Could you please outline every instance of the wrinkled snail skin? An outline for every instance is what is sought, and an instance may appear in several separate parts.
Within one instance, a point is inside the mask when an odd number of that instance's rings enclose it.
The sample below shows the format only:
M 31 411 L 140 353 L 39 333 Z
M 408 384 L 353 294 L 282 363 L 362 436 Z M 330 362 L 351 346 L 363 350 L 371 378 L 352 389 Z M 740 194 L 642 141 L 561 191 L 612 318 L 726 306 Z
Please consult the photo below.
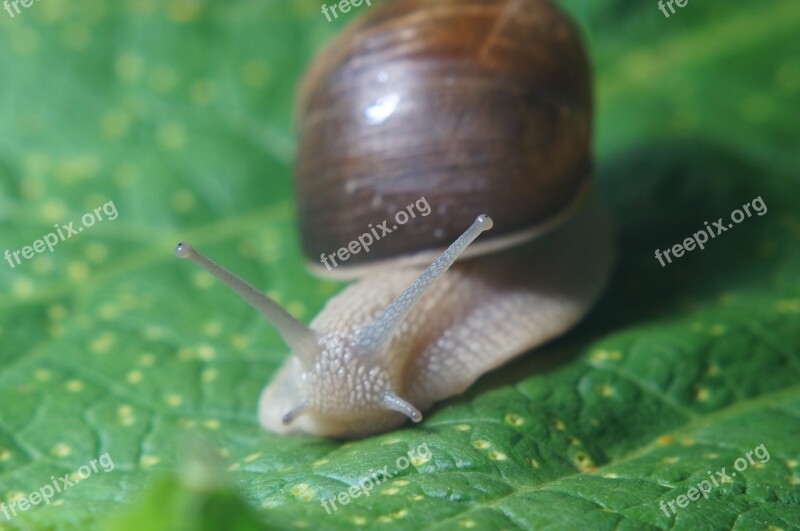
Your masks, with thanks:
M 594 201 L 556 230 L 528 244 L 502 252 L 455 263 L 425 294 L 403 322 L 380 365 L 391 378 L 394 391 L 423 412 L 434 403 L 462 392 L 484 373 L 505 363 L 512 358 L 566 331 L 580 320 L 601 293 L 612 266 L 613 248 L 611 223 L 605 210 Z M 408 420 L 404 415 L 381 408 L 361 409 L 357 392 L 343 383 L 338 391 L 351 394 L 342 402 L 318 388 L 303 388 L 303 366 L 295 359 L 290 357 L 262 394 L 259 409 L 260 423 L 273 433 L 304 433 L 348 438 L 365 436 L 395 428 Z M 311 328 L 320 332 L 345 331 L 369 322 L 422 272 L 422 268 L 404 268 L 370 276 L 350 286 L 330 300 L 311 324 Z M 287 426 L 281 422 L 282 415 L 297 404 L 298 396 L 307 396 L 321 393 L 312 399 L 329 407 L 322 413 L 311 411 Z M 330 374 L 332 379 L 347 373 L 344 364 Z
M 183 243 L 175 252 L 207 270 L 246 300 L 276 328 L 292 353 L 261 394 L 258 407 L 259 424 L 272 433 L 355 438 L 390 430 L 410 420 L 417 423 L 434 403 L 462 392 L 481 375 L 567 331 L 584 316 L 601 293 L 611 270 L 613 245 L 610 218 L 592 193 L 590 139 L 592 111 L 589 66 L 575 27 L 547 0 L 388 0 L 370 9 L 319 54 L 299 87 L 297 111 L 298 145 L 295 178 L 300 234 L 307 261 L 318 262 L 320 255 L 348 246 L 356 237 L 424 196 L 431 207 L 429 215 L 419 216 L 329 273 L 359 279 L 330 300 L 309 326 L 299 322 L 263 293 Z

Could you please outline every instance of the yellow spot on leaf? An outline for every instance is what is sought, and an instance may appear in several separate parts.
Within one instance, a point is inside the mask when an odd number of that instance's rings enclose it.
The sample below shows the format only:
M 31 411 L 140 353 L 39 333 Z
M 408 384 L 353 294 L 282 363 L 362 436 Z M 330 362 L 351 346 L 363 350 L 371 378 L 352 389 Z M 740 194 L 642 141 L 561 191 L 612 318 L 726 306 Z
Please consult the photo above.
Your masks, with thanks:
M 65 387 L 67 391 L 75 393 L 79 392 L 83 390 L 85 386 L 82 381 L 73 379 L 66 382 Z
M 72 452 L 71 448 L 67 445 L 63 443 L 59 443 L 52 448 L 50 452 L 53 456 L 61 458 L 69 456 Z
M 248 346 L 249 342 L 246 338 L 240 335 L 232 336 L 230 342 L 231 346 L 237 349 L 243 349 Z
M 127 133 L 131 124 L 131 118 L 130 114 L 123 110 L 117 109 L 112 109 L 104 113 L 100 120 L 100 127 L 105 138 L 115 140 L 124 137 Z
M 88 260 L 94 263 L 99 263 L 105 261 L 108 255 L 108 250 L 106 246 L 100 243 L 92 242 L 87 245 L 84 253 Z
M 299 496 L 309 490 L 310 486 L 306 483 L 298 483 L 289 489 L 290 493 L 295 496 Z
M 131 164 L 126 163 L 118 167 L 113 174 L 115 183 L 119 186 L 123 188 L 131 187 L 139 181 L 139 172 L 137 168 Z
M 306 313 L 306 309 L 304 305 L 296 301 L 292 301 L 287 305 L 286 310 L 293 316 L 298 319 L 303 319 Z
M 214 348 L 209 345 L 204 344 L 197 347 L 197 355 L 199 359 L 205 361 L 209 361 L 213 360 L 216 356 L 216 352 Z
M 205 289 L 210 288 L 214 283 L 214 279 L 211 275 L 204 271 L 199 271 L 193 274 L 192 279 L 193 285 L 198 288 Z
M 592 352 L 590 357 L 591 361 L 596 362 L 601 362 L 606 361 L 609 357 L 609 353 L 605 350 L 596 350 Z
M 196 104 L 194 105 L 203 106 L 207 105 L 213 101 L 215 97 L 215 90 L 214 85 L 209 81 L 203 79 L 192 84 L 190 91 L 191 100 Z
M 524 419 L 516 414 L 508 413 L 504 419 L 507 424 L 514 426 L 520 426 L 524 424 Z
M 160 339 L 164 337 L 164 331 L 162 328 L 155 326 L 147 326 L 144 330 L 144 337 L 147 339 L 152 341 Z
M 598 389 L 599 394 L 604 397 L 609 397 L 614 395 L 614 389 L 607 385 L 601 385 Z
M 185 129 L 181 124 L 173 123 L 169 123 L 158 128 L 157 137 L 161 146 L 170 151 L 177 151 L 181 149 L 185 146 L 187 139 L 187 133 Z
M 115 72 L 118 79 L 125 82 L 132 83 L 139 80 L 144 70 L 144 62 L 140 56 L 134 53 L 123 53 L 115 60 Z
M 63 319 L 66 315 L 66 310 L 62 305 L 58 304 L 54 304 L 48 308 L 48 315 L 51 320 L 59 320 Z
M 12 291 L 17 298 L 22 299 L 28 299 L 34 294 L 35 290 L 34 283 L 30 280 L 23 277 L 14 279 L 12 283 Z
M 800 313 L 800 299 L 794 299 L 792 300 L 782 300 L 777 302 L 776 308 L 779 313 Z
M 96 338 L 92 340 L 89 344 L 89 350 L 95 354 L 99 354 L 107 352 L 112 345 L 114 344 L 116 339 L 114 334 L 110 332 L 105 332 Z
M 582 452 L 578 452 L 574 457 L 574 461 L 577 467 L 583 472 L 593 472 L 596 468 L 594 463 L 590 456 Z
M 197 19 L 201 12 L 202 6 L 198 0 L 170 0 L 167 6 L 167 13 L 170 19 L 179 23 L 187 23 Z
M 726 326 L 720 324 L 716 324 L 710 328 L 709 333 L 713 336 L 720 336 L 726 333 Z
M 101 163 L 94 155 L 88 154 L 81 154 L 71 157 L 62 159 L 57 164 L 54 172 L 57 179 L 66 184 L 71 184 L 90 179 L 95 177 L 101 171 Z M 80 227 L 76 222 L 76 228 Z
M 26 497 L 27 496 L 23 493 L 18 491 L 10 491 L 6 496 L 6 498 L 9 502 L 14 503 Z
M 37 257 L 37 260 L 33 261 L 32 268 L 33 272 L 38 275 L 44 275 L 48 274 L 53 271 L 54 267 L 53 259 L 51 255 L 43 255 Z
M 180 395 L 174 394 L 169 394 L 164 397 L 164 402 L 168 405 L 172 407 L 178 407 L 183 404 L 183 399 Z
M 430 456 L 416 456 L 416 455 L 410 458 L 410 460 L 411 464 L 415 466 L 420 466 L 428 462 L 431 458 Z
M 221 324 L 217 321 L 209 321 L 203 324 L 203 333 L 209 336 L 214 337 L 218 336 L 221 331 Z
M 116 319 L 120 315 L 120 310 L 118 307 L 111 304 L 103 304 L 98 310 L 98 314 L 101 319 L 107 321 Z
M 74 281 L 82 281 L 88 278 L 89 274 L 89 268 L 84 262 L 80 261 L 71 261 L 67 267 L 67 274 L 70 279 Z
M 145 467 L 152 467 L 158 464 L 161 460 L 157 456 L 143 455 L 140 460 L 141 465 Z

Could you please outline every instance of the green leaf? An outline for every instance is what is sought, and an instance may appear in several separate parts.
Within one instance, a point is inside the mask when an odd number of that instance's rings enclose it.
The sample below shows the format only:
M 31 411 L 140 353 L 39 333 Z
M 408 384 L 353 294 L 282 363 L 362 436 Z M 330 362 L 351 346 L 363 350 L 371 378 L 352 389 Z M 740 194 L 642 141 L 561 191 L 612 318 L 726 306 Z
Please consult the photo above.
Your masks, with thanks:
M 486 376 L 460 397 L 440 403 L 420 424 L 349 444 L 314 438 L 272 436 L 259 429 L 254 412 L 259 392 L 287 354 L 277 333 L 209 276 L 172 257 L 173 246 L 185 239 L 269 293 L 308 322 L 340 285 L 316 280 L 305 271 L 297 242 L 291 185 L 293 90 L 312 54 L 357 12 L 328 25 L 312 0 L 219 2 L 192 0 L 46 0 L 12 17 L 0 12 L 0 252 L 18 250 L 111 201 L 119 217 L 103 211 L 103 221 L 14 267 L 0 260 L 0 503 L 16 503 L 66 474 L 79 482 L 6 522 L 0 511 L 0 529 L 157 529 L 171 526 L 252 529 L 254 514 L 266 528 L 371 528 L 387 523 L 400 528 L 787 529 L 800 527 L 800 166 L 796 109 L 800 90 L 800 13 L 792 0 L 691 2 L 666 19 L 654 4 L 623 1 L 561 2 L 584 31 L 597 78 L 596 171 L 599 191 L 612 205 L 619 224 L 618 265 L 613 281 L 594 311 L 571 333 Z M 663 268 L 654 256 L 760 196 L 767 208 Z M 185 474 L 188 435 L 204 440 L 225 464 L 218 485 L 200 490 Z M 322 504 L 385 468 L 394 476 L 328 513 Z M 661 509 L 724 468 L 738 473 L 696 501 Z M 115 466 L 80 479 L 79 470 L 107 453 Z

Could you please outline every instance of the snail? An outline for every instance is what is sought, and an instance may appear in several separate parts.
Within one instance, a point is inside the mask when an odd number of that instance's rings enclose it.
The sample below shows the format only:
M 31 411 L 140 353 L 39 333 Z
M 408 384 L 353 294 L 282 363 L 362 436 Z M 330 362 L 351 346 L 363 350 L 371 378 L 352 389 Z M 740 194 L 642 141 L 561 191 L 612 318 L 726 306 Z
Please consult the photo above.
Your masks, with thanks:
M 462 392 L 484 373 L 570 329 L 588 312 L 610 275 L 613 252 L 611 221 L 591 188 L 590 134 L 592 109 L 589 66 L 576 29 L 556 7 L 546 0 L 391 0 L 371 8 L 318 55 L 299 86 L 296 114 L 299 137 L 295 169 L 300 235 L 312 271 L 325 276 L 360 279 L 329 300 L 309 326 L 299 322 L 266 295 L 181 242 L 175 250 L 178 257 L 191 259 L 238 293 L 276 328 L 292 353 L 259 398 L 259 421 L 267 431 L 347 438 L 361 437 L 396 428 L 409 419 L 417 423 L 434 403 Z M 432 205 L 427 216 L 419 216 L 332 269 L 313 263 L 334 249 L 345 248 L 361 233 L 423 198 Z

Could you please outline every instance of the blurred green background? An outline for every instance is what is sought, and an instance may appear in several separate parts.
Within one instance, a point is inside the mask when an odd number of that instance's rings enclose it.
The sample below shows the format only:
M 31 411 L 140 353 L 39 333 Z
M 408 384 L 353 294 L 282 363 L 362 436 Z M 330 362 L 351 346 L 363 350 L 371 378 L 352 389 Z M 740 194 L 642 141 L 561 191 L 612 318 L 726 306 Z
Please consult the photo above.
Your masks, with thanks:
M 667 19 L 653 2 L 611 0 L 559 2 L 583 31 L 596 76 L 595 154 L 598 188 L 613 206 L 620 225 L 618 271 L 604 299 L 577 330 L 483 379 L 463 396 L 442 403 L 419 425 L 354 443 L 263 434 L 254 418 L 258 393 L 287 354 L 278 336 L 259 316 L 204 273 L 172 256 L 174 244 L 186 239 L 264 290 L 307 322 L 342 285 L 319 281 L 305 272 L 297 241 L 291 187 L 293 90 L 313 54 L 366 5 L 328 24 L 317 0 L 38 0 L 13 18 L 0 10 L 0 252 L 19 249 L 112 200 L 120 214 L 13 268 L 0 260 L 0 502 L 11 503 L 108 451 L 115 464 L 55 497 L 50 505 L 33 507 L 0 527 L 31 529 L 369 528 L 388 525 L 400 528 L 790 529 L 800 527 L 800 245 L 800 112 L 800 12 L 796 0 L 693 1 Z M 664 515 L 658 501 L 671 499 L 763 442 L 773 458 L 674 515 Z M 760 195 L 769 209 L 665 268 L 652 256 Z M 424 442 L 433 457 L 329 516 L 319 504 Z

